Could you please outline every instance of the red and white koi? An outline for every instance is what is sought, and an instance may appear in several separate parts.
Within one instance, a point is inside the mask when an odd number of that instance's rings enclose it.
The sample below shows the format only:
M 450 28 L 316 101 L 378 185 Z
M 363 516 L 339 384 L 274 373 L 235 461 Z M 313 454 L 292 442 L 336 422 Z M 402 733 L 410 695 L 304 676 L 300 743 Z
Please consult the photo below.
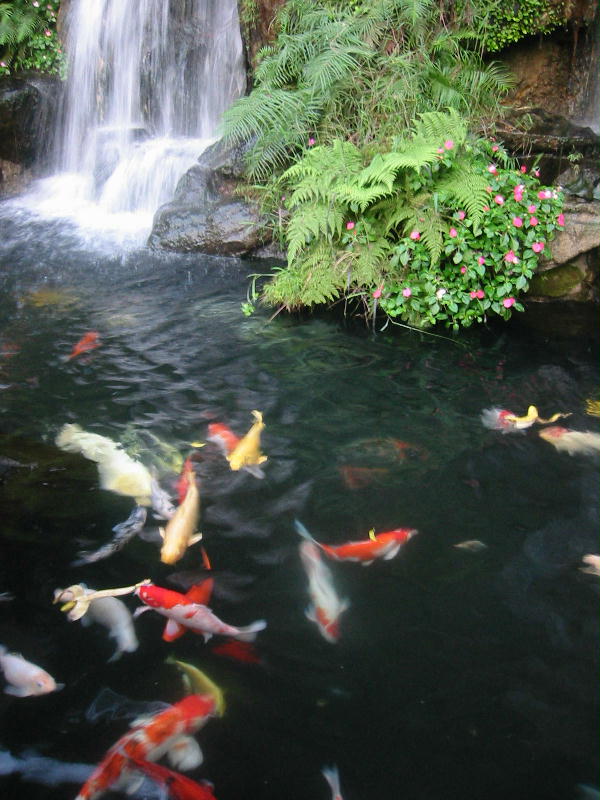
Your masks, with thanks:
M 559 451 L 566 452 L 571 455 L 578 454 L 592 455 L 600 452 L 600 433 L 584 431 L 577 431 L 558 426 L 552 426 L 539 432 L 539 436 L 546 441 L 551 444 Z
M 181 774 L 161 765 L 137 758 L 130 758 L 131 768 L 141 771 L 152 780 L 165 788 L 167 797 L 173 800 L 216 800 L 212 790 L 214 786 L 209 782 L 204 782 L 200 784 Z
M 253 641 L 257 633 L 267 627 L 265 620 L 259 620 L 245 627 L 235 627 L 220 620 L 205 604 L 207 582 L 211 580 L 210 591 L 212 591 L 212 578 L 194 587 L 185 594 L 159 587 L 152 584 L 145 584 L 138 587 L 135 592 L 146 606 L 138 608 L 134 614 L 134 618 L 148 610 L 153 610 L 169 619 L 162 635 L 165 641 L 172 641 L 180 637 L 188 629 L 203 636 L 206 642 L 214 635 L 228 636 L 245 641 Z
M 193 694 L 145 720 L 138 720 L 111 748 L 78 793 L 76 800 L 93 800 L 110 790 L 133 791 L 141 780 L 134 761 L 156 761 L 166 754 L 179 768 L 192 769 L 202 763 L 202 754 L 197 743 L 192 737 L 215 713 L 215 700 L 211 694 Z M 185 767 L 180 764 L 181 750 L 186 753 Z
M 316 623 L 322 636 L 330 643 L 336 643 L 340 636 L 339 621 L 341 614 L 349 607 L 349 603 L 346 599 L 342 600 L 338 597 L 333 582 L 331 572 L 322 560 L 319 547 L 311 541 L 303 541 L 300 546 L 300 556 L 309 581 L 308 590 L 312 603 L 305 612 L 308 619 Z
M 297 532 L 308 541 L 312 542 L 324 551 L 329 557 L 339 561 L 352 561 L 360 563 L 364 566 L 368 566 L 376 559 L 390 560 L 396 556 L 400 550 L 418 531 L 411 528 L 400 528 L 374 535 L 374 531 L 370 531 L 368 539 L 348 542 L 340 545 L 328 545 L 317 542 L 311 535 L 302 523 L 296 520 L 295 525 Z
M 337 765 L 330 767 L 325 767 L 322 769 L 322 773 L 330 787 L 332 795 L 331 796 L 331 800 L 343 800 L 341 790 L 339 774 Z

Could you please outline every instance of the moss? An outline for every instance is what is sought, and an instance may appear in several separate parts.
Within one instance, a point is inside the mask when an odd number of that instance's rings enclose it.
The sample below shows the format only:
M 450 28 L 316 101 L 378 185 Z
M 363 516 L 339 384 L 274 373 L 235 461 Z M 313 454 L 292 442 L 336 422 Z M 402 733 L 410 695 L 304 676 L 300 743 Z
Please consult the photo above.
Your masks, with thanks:
M 572 290 L 579 286 L 584 277 L 579 268 L 573 264 L 565 264 L 541 273 L 536 274 L 530 282 L 529 293 L 535 296 L 561 297 L 570 294 Z

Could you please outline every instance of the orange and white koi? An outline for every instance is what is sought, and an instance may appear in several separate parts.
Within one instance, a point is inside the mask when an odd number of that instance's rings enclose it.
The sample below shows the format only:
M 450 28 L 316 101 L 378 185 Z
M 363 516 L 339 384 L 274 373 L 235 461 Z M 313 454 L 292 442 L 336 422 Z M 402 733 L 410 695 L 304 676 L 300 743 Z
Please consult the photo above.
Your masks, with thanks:
M 322 773 L 330 787 L 332 795 L 331 796 L 331 800 L 343 800 L 341 790 L 339 774 L 337 765 L 330 767 L 325 767 L 322 769 Z
M 494 430 L 499 430 L 505 433 L 524 430 L 536 423 L 544 425 L 553 423 L 559 419 L 570 416 L 570 413 L 555 413 L 549 419 L 544 419 L 539 416 L 537 407 L 533 405 L 528 407 L 527 415 L 519 417 L 512 412 L 506 409 L 492 408 L 484 409 L 481 414 L 480 418 L 483 425 L 488 428 Z
M 600 576 L 600 555 L 594 554 L 587 554 L 582 557 L 582 562 L 587 565 L 579 568 L 582 572 L 596 576 Z
M 214 786 L 209 782 L 204 782 L 200 784 L 181 774 L 161 765 L 137 758 L 130 758 L 131 768 L 142 772 L 152 780 L 165 788 L 166 792 L 165 798 L 172 798 L 172 800 L 216 800 L 212 790 Z
M 577 431 L 558 426 L 553 426 L 539 431 L 539 436 L 546 441 L 551 444 L 559 451 L 563 451 L 569 453 L 570 455 L 579 454 L 591 455 L 600 452 L 600 433 L 585 431 Z
M 261 432 L 265 426 L 261 412 L 254 410 L 252 412 L 255 422 L 244 437 L 240 439 L 223 424 L 217 423 L 209 425 L 207 439 L 214 442 L 219 446 L 229 463 L 230 467 L 233 471 L 245 470 L 249 472 L 255 477 L 264 479 L 264 471 L 258 466 L 268 459 L 260 450 L 260 440 Z
M 189 546 L 202 539 L 202 533 L 195 533 L 200 510 L 200 497 L 194 471 L 190 466 L 187 472 L 188 488 L 184 499 L 164 528 L 159 530 L 163 539 L 163 544 L 161 550 L 161 562 L 168 564 L 174 564 L 182 558 Z
M 64 684 L 57 684 L 53 677 L 40 667 L 24 659 L 22 655 L 15 653 L 10 653 L 4 646 L 0 645 L 0 667 L 7 682 L 4 693 L 18 697 L 39 696 L 64 688 Z
M 136 761 L 156 761 L 166 754 L 177 768 L 192 769 L 202 763 L 202 754 L 197 743 L 192 737 L 215 713 L 215 700 L 210 694 L 193 694 L 145 720 L 138 720 L 111 748 L 78 793 L 76 800 L 93 800 L 110 790 L 132 791 L 139 782 L 139 775 L 131 764 Z M 183 752 L 186 758 L 180 759 Z
M 339 598 L 334 587 L 331 572 L 322 560 L 319 547 L 311 541 L 303 541 L 300 546 L 300 556 L 309 581 L 308 590 L 312 603 L 305 612 L 308 619 L 316 623 L 322 636 L 330 643 L 336 643 L 340 637 L 339 620 L 341 615 L 349 606 L 349 602 Z
M 329 557 L 339 561 L 352 561 L 360 563 L 364 566 L 371 565 L 375 559 L 389 560 L 395 557 L 403 546 L 419 531 L 411 528 L 400 528 L 378 534 L 370 530 L 368 539 L 348 542 L 340 545 L 328 545 L 316 542 L 304 525 L 295 519 L 295 526 L 298 533 L 307 540 L 312 542 L 322 549 Z
M 235 627 L 220 620 L 203 602 L 205 589 L 205 582 L 191 588 L 186 595 L 150 584 L 140 585 L 135 592 L 145 605 L 134 612 L 134 618 L 148 610 L 154 610 L 168 619 L 163 635 L 164 641 L 172 641 L 178 638 L 188 629 L 202 635 L 206 642 L 213 635 L 229 636 L 244 641 L 253 641 L 257 633 L 266 627 L 266 621 L 259 620 L 245 627 Z

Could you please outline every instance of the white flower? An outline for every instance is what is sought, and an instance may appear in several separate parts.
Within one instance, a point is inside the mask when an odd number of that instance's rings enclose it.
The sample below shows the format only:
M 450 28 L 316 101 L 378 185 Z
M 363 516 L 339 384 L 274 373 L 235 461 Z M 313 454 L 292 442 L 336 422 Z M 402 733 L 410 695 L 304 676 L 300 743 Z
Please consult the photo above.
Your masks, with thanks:
M 436 291 L 436 296 L 438 300 L 442 298 L 447 292 L 448 291 L 444 288 L 441 288 Z

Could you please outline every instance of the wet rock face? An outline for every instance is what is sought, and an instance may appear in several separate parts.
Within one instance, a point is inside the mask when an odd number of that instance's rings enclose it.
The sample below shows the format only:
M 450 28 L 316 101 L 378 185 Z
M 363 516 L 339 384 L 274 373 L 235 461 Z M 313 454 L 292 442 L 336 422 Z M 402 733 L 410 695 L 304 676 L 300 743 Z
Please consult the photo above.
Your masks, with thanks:
M 244 147 L 228 148 L 222 140 L 207 148 L 197 163 L 179 181 L 173 201 L 162 206 L 155 214 L 153 226 L 148 242 L 150 247 L 181 252 L 199 252 L 224 255 L 242 255 L 254 250 L 262 244 L 264 226 L 257 209 L 236 195 L 235 190 L 243 174 Z

